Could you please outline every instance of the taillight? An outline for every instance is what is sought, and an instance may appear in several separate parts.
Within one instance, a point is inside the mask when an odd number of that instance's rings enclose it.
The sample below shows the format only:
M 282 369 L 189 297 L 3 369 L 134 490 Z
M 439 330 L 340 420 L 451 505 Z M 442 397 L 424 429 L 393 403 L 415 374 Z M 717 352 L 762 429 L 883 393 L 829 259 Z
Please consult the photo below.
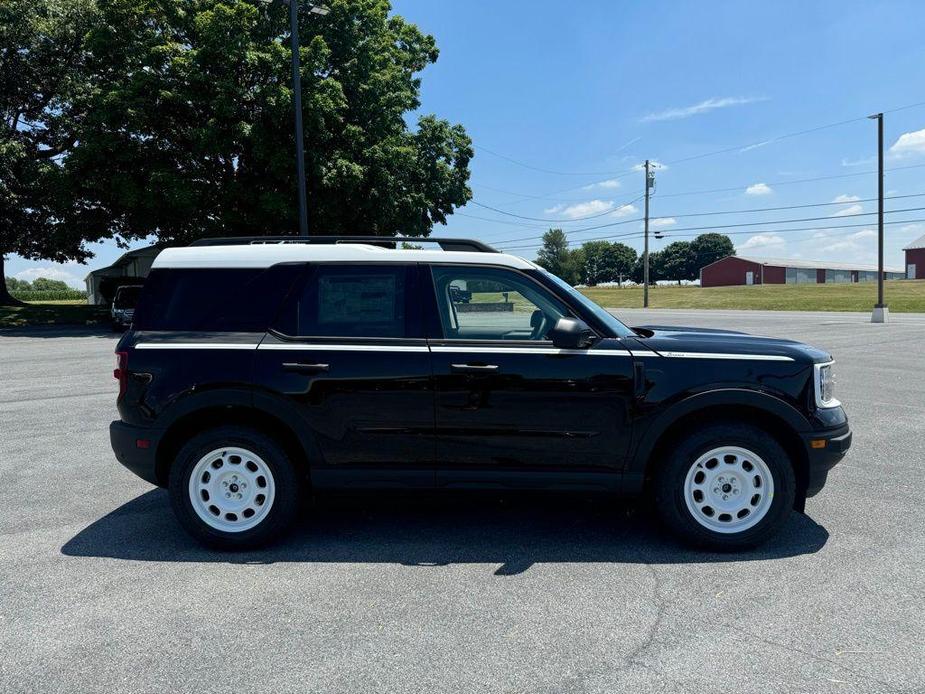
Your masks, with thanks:
M 118 397 L 120 398 L 125 394 L 128 374 L 127 368 L 128 356 L 128 352 L 122 351 L 118 351 L 115 353 L 116 357 L 116 367 L 113 372 L 113 376 L 119 381 L 119 393 Z

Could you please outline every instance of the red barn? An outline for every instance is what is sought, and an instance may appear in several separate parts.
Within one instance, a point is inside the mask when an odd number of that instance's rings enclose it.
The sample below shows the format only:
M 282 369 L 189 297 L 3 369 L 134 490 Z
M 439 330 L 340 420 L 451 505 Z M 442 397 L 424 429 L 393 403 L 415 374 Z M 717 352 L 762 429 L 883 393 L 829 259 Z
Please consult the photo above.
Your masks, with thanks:
M 925 234 L 904 248 L 905 253 L 906 275 L 906 279 L 925 279 Z
M 769 284 L 834 283 L 848 283 L 877 281 L 877 265 L 870 265 L 789 259 L 753 258 L 738 256 L 728 256 L 701 268 L 700 277 L 702 287 Z M 906 276 L 902 269 L 884 267 L 884 279 L 902 279 Z M 922 258 L 919 271 L 925 278 L 925 237 L 921 238 Z

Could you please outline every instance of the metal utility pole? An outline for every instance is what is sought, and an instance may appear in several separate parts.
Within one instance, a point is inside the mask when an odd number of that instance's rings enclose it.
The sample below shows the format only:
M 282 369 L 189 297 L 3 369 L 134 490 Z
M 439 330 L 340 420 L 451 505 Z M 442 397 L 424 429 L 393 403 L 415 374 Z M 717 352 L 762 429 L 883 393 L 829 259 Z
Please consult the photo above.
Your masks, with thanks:
M 644 165 L 645 177 L 644 229 L 644 250 L 643 254 L 644 274 L 644 308 L 649 307 L 649 210 L 650 190 L 653 186 L 654 182 L 654 172 L 650 172 L 650 161 L 646 160 Z
M 874 308 L 871 321 L 878 323 L 886 322 L 889 313 L 888 308 L 884 301 L 884 190 L 884 149 L 883 112 L 868 117 L 878 121 L 878 126 L 878 299 Z
M 301 90 L 299 30 L 298 19 L 298 0 L 281 0 L 289 6 L 293 99 L 296 148 L 297 182 L 299 213 L 299 235 L 308 237 L 308 220 L 305 172 Z M 323 16 L 329 14 L 327 6 L 305 3 L 311 13 Z

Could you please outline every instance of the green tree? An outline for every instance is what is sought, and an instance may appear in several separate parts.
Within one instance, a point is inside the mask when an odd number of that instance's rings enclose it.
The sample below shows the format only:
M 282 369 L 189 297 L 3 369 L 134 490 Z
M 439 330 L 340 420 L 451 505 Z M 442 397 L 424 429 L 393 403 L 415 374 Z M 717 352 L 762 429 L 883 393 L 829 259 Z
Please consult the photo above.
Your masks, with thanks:
M 616 281 L 622 283 L 623 279 L 631 274 L 636 258 L 635 250 L 623 244 L 601 241 L 591 241 L 582 245 L 583 259 L 581 274 L 583 282 L 590 286 L 594 286 L 600 283 Z
M 297 211 L 287 10 L 281 3 L 258 3 L 251 0 L 159 0 L 100 0 L 104 17 L 90 33 L 95 63 L 92 119 L 66 165 L 72 181 L 79 182 L 69 222 L 82 230 L 102 224 L 120 239 L 140 239 L 153 235 L 165 242 L 184 242 L 203 236 L 291 233 L 297 228 Z M 438 58 L 435 40 L 398 16 L 391 16 L 388 0 L 330 0 L 330 14 L 320 18 L 301 6 L 300 29 L 306 169 L 310 232 L 316 234 L 425 235 L 471 198 L 468 164 L 474 152 L 463 128 L 431 115 L 419 116 L 415 128 L 408 128 L 405 115 L 419 108 L 420 71 Z
M 683 241 L 676 241 L 669 244 L 659 252 L 658 273 L 658 279 L 676 280 L 680 286 L 682 280 L 691 280 L 696 277 L 695 262 L 691 247 L 691 243 Z
M 574 251 L 569 250 L 567 237 L 561 229 L 551 229 L 543 235 L 543 246 L 536 255 L 536 264 L 563 279 L 570 284 L 577 284 L 580 280 L 580 269 L 576 263 L 577 258 Z
M 68 284 L 63 281 L 40 277 L 34 280 L 31 284 L 31 289 L 37 291 L 66 291 L 72 289 Z
M 93 0 L 4 0 L 0 5 L 0 304 L 17 303 L 8 293 L 4 270 L 4 256 L 15 253 L 28 258 L 45 258 L 57 261 L 85 259 L 89 255 L 83 241 L 101 239 L 108 231 L 98 225 L 90 231 L 80 231 L 64 221 L 64 210 L 72 204 L 64 171 L 64 163 L 78 140 L 81 123 L 85 122 L 87 113 L 89 45 L 86 38 L 99 17 Z
M 700 269 L 707 265 L 720 259 L 735 254 L 735 249 L 733 243 L 729 237 L 723 234 L 715 233 L 708 233 L 697 236 L 690 244 L 692 257 L 693 275 L 691 279 L 698 279 Z
M 121 245 L 152 236 L 166 243 L 182 243 L 204 236 L 290 233 L 298 227 L 287 7 L 250 0 L 4 0 L 0 7 L 0 280 L 4 254 L 60 260 L 87 258 L 86 242 L 112 237 Z M 330 15 L 321 18 L 300 5 L 303 106 L 310 230 L 317 234 L 424 235 L 472 197 L 468 184 L 472 146 L 463 127 L 425 114 L 410 128 L 405 116 L 419 108 L 420 72 L 439 56 L 434 39 L 391 12 L 388 0 L 330 0 Z M 0 282 L 0 302 L 12 300 Z
M 8 277 L 4 279 L 6 288 L 9 292 L 21 292 L 28 291 L 32 288 L 31 284 L 27 281 L 12 277 Z

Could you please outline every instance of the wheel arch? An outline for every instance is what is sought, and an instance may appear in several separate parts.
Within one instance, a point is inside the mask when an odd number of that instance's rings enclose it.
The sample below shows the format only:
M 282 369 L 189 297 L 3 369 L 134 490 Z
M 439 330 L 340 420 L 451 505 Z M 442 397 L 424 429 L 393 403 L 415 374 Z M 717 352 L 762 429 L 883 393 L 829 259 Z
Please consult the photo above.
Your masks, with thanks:
M 801 511 L 805 502 L 809 476 L 809 461 L 805 445 L 800 433 L 811 428 L 807 419 L 796 409 L 773 396 L 737 390 L 709 393 L 689 398 L 671 407 L 654 422 L 636 448 L 630 473 L 638 475 L 643 488 L 647 488 L 672 444 L 699 427 L 717 422 L 744 422 L 762 429 L 774 437 L 785 450 L 793 463 L 797 485 L 795 507 Z
M 174 419 L 166 429 L 157 448 L 155 466 L 155 472 L 158 484 L 164 487 L 168 484 L 170 469 L 179 451 L 188 440 L 199 433 L 220 426 L 239 425 L 243 428 L 256 429 L 278 441 L 296 466 L 300 476 L 310 482 L 310 464 L 314 452 L 313 443 L 297 433 L 300 429 L 286 416 L 252 404 L 239 402 L 232 404 L 206 404 L 199 408 L 190 410 Z

